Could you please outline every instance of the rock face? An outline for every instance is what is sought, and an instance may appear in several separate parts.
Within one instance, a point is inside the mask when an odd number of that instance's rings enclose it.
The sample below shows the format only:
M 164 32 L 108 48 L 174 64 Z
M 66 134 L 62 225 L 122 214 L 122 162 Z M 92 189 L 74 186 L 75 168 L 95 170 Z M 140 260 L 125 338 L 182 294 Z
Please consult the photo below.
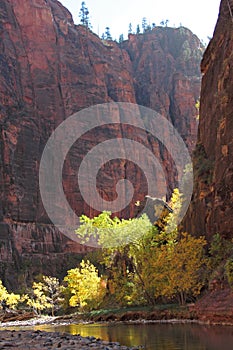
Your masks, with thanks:
M 129 40 L 119 45 L 114 42 L 104 42 L 83 27 L 75 25 L 69 12 L 57 0 L 1 0 L 0 5 L 0 190 L 0 228 L 1 244 L 0 249 L 1 275 L 6 286 L 16 284 L 15 271 L 21 282 L 42 271 L 48 274 L 63 274 L 64 270 L 74 265 L 77 253 L 84 252 L 86 248 L 71 241 L 56 230 L 51 224 L 44 210 L 40 196 L 38 176 L 40 160 L 45 144 L 52 133 L 61 122 L 74 113 L 92 105 L 115 101 L 135 103 L 149 107 L 162 114 L 172 122 L 184 139 L 190 151 L 195 146 L 197 125 L 195 104 L 199 97 L 200 89 L 200 77 L 199 66 L 203 50 L 197 37 L 185 28 L 172 29 L 158 27 L 148 33 L 137 35 L 130 35 Z M 108 137 L 121 137 L 126 132 L 133 134 L 129 127 L 124 130 L 117 125 L 106 130 L 101 128 L 93 133 L 87 133 L 83 139 L 77 141 L 64 167 L 63 185 L 72 207 L 78 215 L 85 214 L 92 215 L 97 213 L 84 202 L 78 189 L 75 189 L 77 164 L 91 147 Z M 103 198 L 111 200 L 115 195 L 115 186 L 118 180 L 125 177 L 132 180 L 135 192 L 139 194 L 121 215 L 132 216 L 135 210 L 134 203 L 135 199 L 143 199 L 147 192 L 146 182 L 139 168 L 133 164 L 119 159 L 115 166 L 110 162 L 100 175 L 98 182 Z M 170 192 L 175 183 L 176 179 L 166 151 L 154 140 L 144 133 L 142 136 L 151 150 L 162 159 L 163 166 L 166 171 Z M 224 162 L 230 157 L 230 150 L 223 146 Z M 226 78 L 231 74 L 231 67 L 227 65 Z M 230 127 L 222 123 L 222 131 Z M 116 175 L 113 170 L 116 165 L 118 170 Z
M 220 233 L 225 237 L 233 238 L 233 223 L 232 219 L 233 205 L 233 111 L 233 71 L 232 67 L 233 63 L 233 0 L 222 0 L 220 8 L 220 13 L 213 37 L 205 53 L 202 61 L 201 68 L 203 75 L 201 95 L 200 118 L 198 141 L 194 156 L 195 174 L 195 180 L 194 197 L 191 205 L 184 222 L 185 229 L 192 233 L 205 235 L 209 240 L 214 233 Z
M 226 286 L 223 288 L 219 288 L 210 292 L 204 296 L 194 305 L 190 306 L 190 311 L 193 311 L 195 313 L 195 317 L 199 320 L 207 323 L 218 324 L 233 324 L 233 314 L 232 310 L 233 302 L 232 291 L 233 290 Z

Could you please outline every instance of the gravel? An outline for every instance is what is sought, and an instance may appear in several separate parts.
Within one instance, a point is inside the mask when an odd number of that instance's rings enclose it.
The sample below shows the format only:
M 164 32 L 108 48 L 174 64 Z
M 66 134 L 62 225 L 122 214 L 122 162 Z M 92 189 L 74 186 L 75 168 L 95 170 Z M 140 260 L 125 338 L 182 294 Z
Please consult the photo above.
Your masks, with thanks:
M 140 347 L 130 347 L 122 346 L 117 342 L 109 342 L 103 341 L 92 336 L 86 337 L 82 337 L 79 335 L 72 335 L 68 333 L 50 332 L 38 331 L 23 331 L 5 330 L 0 332 L 0 349 L 9 349 L 32 350 L 37 349 L 56 350 L 54 349 L 63 350 L 69 350 L 73 349 L 88 350 L 90 349 L 95 350 L 134 350 L 143 349 Z

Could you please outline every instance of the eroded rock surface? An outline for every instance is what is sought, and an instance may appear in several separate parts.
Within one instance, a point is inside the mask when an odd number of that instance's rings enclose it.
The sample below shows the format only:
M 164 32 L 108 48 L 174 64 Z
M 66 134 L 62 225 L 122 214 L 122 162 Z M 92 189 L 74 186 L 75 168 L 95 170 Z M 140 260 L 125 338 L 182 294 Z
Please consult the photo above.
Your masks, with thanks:
M 209 239 L 215 234 L 219 233 L 226 237 L 233 238 L 233 222 L 232 218 L 233 208 L 233 20 L 232 16 L 233 10 L 233 0 L 222 0 L 220 8 L 220 13 L 213 37 L 204 55 L 201 66 L 203 75 L 201 95 L 200 118 L 198 141 L 194 156 L 195 174 L 195 184 L 193 200 L 184 223 L 185 229 L 193 234 L 204 235 Z
M 71 241 L 56 230 L 51 224 L 42 205 L 39 188 L 38 173 L 41 156 L 45 145 L 52 132 L 61 122 L 74 113 L 92 105 L 116 101 L 140 104 L 153 109 L 162 114 L 172 122 L 184 139 L 190 151 L 195 147 L 197 123 L 195 103 L 199 97 L 200 87 L 200 78 L 199 65 L 203 50 L 197 37 L 185 28 L 174 29 L 157 27 L 148 33 L 137 35 L 130 35 L 129 40 L 119 45 L 114 42 L 104 42 L 98 37 L 81 26 L 75 26 L 69 12 L 56 0 L 2 0 L 0 4 L 0 179 L 0 225 L 1 245 L 0 249 L 1 275 L 6 285 L 11 285 L 30 279 L 39 272 L 50 274 L 61 274 L 77 261 L 76 254 L 87 248 Z M 77 215 L 85 214 L 92 215 L 97 213 L 85 203 L 78 189 L 77 178 L 78 165 L 88 150 L 100 142 L 108 138 L 133 137 L 147 145 L 161 161 L 168 184 L 168 193 L 176 185 L 176 173 L 166 150 L 148 135 L 142 132 L 138 137 L 129 125 L 124 128 L 115 124 L 108 129 L 100 128 L 86 134 L 74 146 L 67 158 L 63 173 L 63 185 L 69 202 Z M 113 200 L 116 196 L 116 184 L 119 179 L 126 178 L 132 181 L 135 192 L 132 202 L 120 215 L 127 217 L 135 215 L 135 200 L 142 200 L 147 193 L 147 182 L 141 170 L 131 162 L 121 159 L 116 162 L 110 162 L 100 173 L 98 181 L 99 190 L 104 199 Z M 61 215 L 65 215 L 60 202 Z M 158 177 L 158 189 L 160 185 Z

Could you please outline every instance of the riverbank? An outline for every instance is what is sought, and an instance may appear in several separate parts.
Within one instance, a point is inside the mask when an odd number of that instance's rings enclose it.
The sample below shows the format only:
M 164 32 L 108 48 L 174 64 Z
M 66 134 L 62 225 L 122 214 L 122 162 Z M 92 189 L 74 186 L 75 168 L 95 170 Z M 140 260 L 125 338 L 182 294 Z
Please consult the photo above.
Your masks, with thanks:
M 182 320 L 188 320 L 186 319 L 193 320 L 195 317 L 195 313 L 189 311 L 189 307 L 177 307 L 179 308 L 174 307 L 166 308 L 165 307 L 161 309 L 157 308 L 149 311 L 137 309 L 133 310 L 119 310 L 115 309 L 111 310 L 102 310 L 96 311 L 82 315 L 77 315 L 73 316 L 73 321 L 79 321 L 81 316 L 84 321 L 93 322 L 129 322 L 140 321 L 144 322 L 155 321 L 160 321 L 177 319 Z M 64 320 L 64 316 L 62 319 Z
M 12 321 L 13 315 L 8 322 L 7 317 L 0 324 L 1 329 L 0 334 L 0 349 L 9 349 L 9 347 L 22 350 L 27 349 L 40 349 L 44 348 L 49 349 L 105 349 L 120 349 L 130 349 L 117 343 L 110 343 L 91 336 L 87 337 L 74 336 L 68 333 L 61 333 L 57 332 L 58 326 L 75 324 L 98 323 L 104 323 L 112 325 L 116 324 L 126 324 L 175 323 L 183 323 L 187 324 L 192 323 L 204 325 L 233 325 L 233 294 L 232 289 L 226 289 L 216 290 L 203 296 L 196 304 L 190 304 L 184 308 L 177 305 L 158 305 L 152 310 L 147 307 L 141 308 L 103 310 L 93 311 L 89 313 L 77 313 L 70 315 L 55 317 L 35 317 L 28 319 L 29 314 L 19 315 L 19 319 Z M 43 331 L 35 331 L 34 326 L 47 325 L 55 326 L 55 332 L 51 333 L 47 333 Z M 63 332 L 68 330 L 59 328 Z M 97 338 L 100 335 L 94 334 Z M 132 349 L 139 349 L 137 346 Z M 115 340 L 119 340 L 118 335 Z M 47 329 L 51 331 L 52 327 Z M 11 330 L 16 329 L 16 331 Z
M 230 288 L 225 286 L 220 288 L 220 287 L 208 292 L 194 304 L 189 304 L 185 306 L 173 305 L 175 304 L 167 305 L 158 305 L 152 310 L 147 309 L 137 310 L 136 308 L 133 310 L 105 310 L 95 311 L 86 315 L 89 321 L 98 322 L 108 322 L 115 321 L 113 322 L 137 321 L 148 322 L 159 321 L 164 322 L 166 321 L 177 320 L 181 322 L 193 322 L 202 324 L 221 325 L 233 325 L 233 290 Z
M 42 349 L 53 350 L 57 349 L 64 350 L 78 349 L 83 350 L 87 350 L 91 349 L 96 350 L 138 350 L 142 347 L 130 347 L 122 346 L 116 342 L 111 342 L 103 341 L 94 337 L 82 337 L 79 335 L 72 335 L 68 333 L 51 332 L 37 331 L 14 331 L 6 330 L 4 331 L 0 331 L 0 349 L 9 349 L 9 348 L 21 350 L 29 350 Z
M 4 329 L 6 327 L 32 327 L 38 325 L 48 324 L 55 325 L 81 324 L 92 323 L 159 323 L 172 323 L 176 322 L 185 323 L 214 324 L 212 325 L 233 325 L 233 294 L 231 290 L 224 289 L 209 293 L 201 299 L 195 304 L 190 304 L 185 306 L 181 306 L 172 304 L 168 305 L 157 305 L 152 309 L 148 307 L 136 307 L 117 309 L 96 310 L 91 312 L 82 313 L 78 312 L 72 314 L 53 317 L 49 316 L 36 317 L 31 313 L 26 313 L 20 312 L 18 315 L 14 313 L 5 313 L 5 315 L 0 317 L 0 328 Z

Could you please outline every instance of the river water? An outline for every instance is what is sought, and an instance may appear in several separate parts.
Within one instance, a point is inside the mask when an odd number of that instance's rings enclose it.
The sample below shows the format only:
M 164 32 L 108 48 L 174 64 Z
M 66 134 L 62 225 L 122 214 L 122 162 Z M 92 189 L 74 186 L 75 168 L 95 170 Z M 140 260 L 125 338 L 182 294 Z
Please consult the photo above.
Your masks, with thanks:
M 54 331 L 67 332 L 73 334 L 81 334 L 81 336 L 93 336 L 108 341 L 119 342 L 123 345 L 129 346 L 142 345 L 147 350 L 233 350 L 233 326 L 213 326 L 193 324 L 181 324 L 175 323 L 157 324 L 108 324 L 104 323 L 102 324 L 86 324 L 55 325 L 40 325 L 32 327 L 35 330 Z

